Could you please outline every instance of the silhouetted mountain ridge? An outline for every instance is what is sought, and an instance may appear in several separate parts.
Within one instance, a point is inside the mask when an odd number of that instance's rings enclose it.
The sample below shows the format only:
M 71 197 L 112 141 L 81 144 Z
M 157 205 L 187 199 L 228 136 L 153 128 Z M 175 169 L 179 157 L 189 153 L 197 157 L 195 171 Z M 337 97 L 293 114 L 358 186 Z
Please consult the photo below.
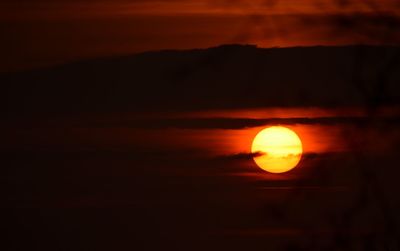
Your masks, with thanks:
M 2 110 L 9 116 L 87 112 L 190 110 L 276 106 L 341 106 L 364 105 L 372 99 L 377 88 L 383 104 L 397 104 L 400 96 L 400 91 L 397 83 L 400 78 L 400 71 L 396 71 L 399 51 L 399 47 L 355 46 L 333 47 L 303 47 L 262 49 L 252 45 L 224 45 L 215 48 L 178 51 L 173 50 L 143 53 L 131 56 L 117 57 L 82 61 L 46 69 L 20 73 L 4 74 L 0 76 Z

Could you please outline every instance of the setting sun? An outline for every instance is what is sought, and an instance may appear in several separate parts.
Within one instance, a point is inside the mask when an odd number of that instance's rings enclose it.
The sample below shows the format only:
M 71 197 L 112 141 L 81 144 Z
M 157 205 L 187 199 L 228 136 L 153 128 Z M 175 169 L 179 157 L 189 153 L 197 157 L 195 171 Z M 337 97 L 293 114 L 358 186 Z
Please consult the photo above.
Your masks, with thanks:
M 295 132 L 285 127 L 277 126 L 272 126 L 264 129 L 257 134 L 253 141 L 251 151 L 254 155 L 254 161 L 263 170 L 273 173 L 281 173 L 286 172 L 294 168 L 300 161 L 303 149 L 301 140 Z

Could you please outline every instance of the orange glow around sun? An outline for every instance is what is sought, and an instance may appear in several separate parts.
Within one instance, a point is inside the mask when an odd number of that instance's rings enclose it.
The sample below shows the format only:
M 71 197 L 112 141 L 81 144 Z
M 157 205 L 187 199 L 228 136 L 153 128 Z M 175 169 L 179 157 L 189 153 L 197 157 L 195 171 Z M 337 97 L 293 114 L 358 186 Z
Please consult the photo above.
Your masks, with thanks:
M 252 143 L 251 152 L 255 155 L 254 158 L 255 163 L 262 169 L 268 172 L 275 173 L 283 173 L 291 170 L 296 167 L 300 160 L 303 152 L 302 142 L 295 132 L 285 127 L 279 126 L 273 126 L 264 129 L 257 134 Z

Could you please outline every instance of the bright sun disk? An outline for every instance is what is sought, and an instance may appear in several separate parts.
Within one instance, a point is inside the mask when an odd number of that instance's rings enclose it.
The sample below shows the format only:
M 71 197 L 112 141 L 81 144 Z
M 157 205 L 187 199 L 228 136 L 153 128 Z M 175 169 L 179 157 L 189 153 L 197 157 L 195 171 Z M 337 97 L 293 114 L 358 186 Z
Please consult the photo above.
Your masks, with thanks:
M 263 129 L 259 132 L 254 139 L 252 144 L 251 151 L 254 155 L 253 159 L 260 168 L 268 172 L 275 173 L 283 173 L 291 170 L 296 167 L 300 160 L 303 152 L 302 142 L 297 134 L 293 131 L 285 127 L 279 126 L 274 126 Z

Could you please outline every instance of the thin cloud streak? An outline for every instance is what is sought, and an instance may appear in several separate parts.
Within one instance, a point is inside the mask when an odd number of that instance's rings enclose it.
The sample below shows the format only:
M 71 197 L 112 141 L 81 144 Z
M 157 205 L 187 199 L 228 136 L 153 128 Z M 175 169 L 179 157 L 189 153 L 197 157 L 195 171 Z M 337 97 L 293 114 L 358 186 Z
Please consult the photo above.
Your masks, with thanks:
M 305 117 L 283 118 L 252 119 L 250 118 L 191 118 L 187 119 L 183 118 L 179 119 L 147 119 L 139 120 L 135 119 L 131 120 L 130 119 L 113 121 L 79 120 L 69 121 L 65 121 L 64 126 L 77 127 L 106 128 L 112 128 L 119 127 L 137 129 L 241 129 L 252 128 L 271 125 L 355 125 L 362 125 L 371 122 L 370 118 L 366 117 L 339 117 L 319 117 L 311 118 Z M 396 116 L 390 117 L 383 117 L 375 119 L 374 123 L 380 122 L 389 125 L 396 125 L 400 123 L 400 117 Z M 28 124 L 29 128 L 34 127 L 43 127 L 56 126 L 61 121 L 54 121 L 50 122 L 39 122 L 41 123 L 36 125 Z M 4 123 L 3 126 L 24 127 L 24 124 L 10 124 Z

